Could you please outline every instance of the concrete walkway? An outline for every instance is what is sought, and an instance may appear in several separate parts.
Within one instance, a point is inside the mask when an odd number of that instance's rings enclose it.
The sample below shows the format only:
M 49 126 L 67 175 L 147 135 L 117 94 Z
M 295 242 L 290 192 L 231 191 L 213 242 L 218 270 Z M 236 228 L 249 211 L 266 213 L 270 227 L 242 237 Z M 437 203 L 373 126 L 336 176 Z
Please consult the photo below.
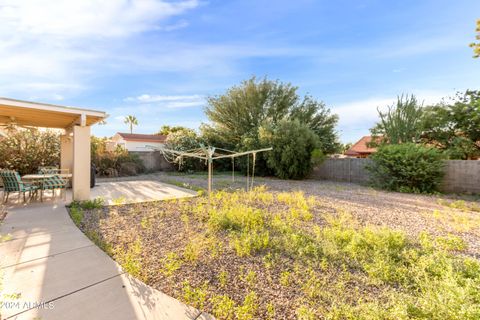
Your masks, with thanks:
M 95 245 L 73 224 L 63 203 L 51 203 L 45 204 L 32 204 L 11 209 L 0 228 L 0 235 L 10 234 L 11 238 L 0 243 L 1 298 L 0 319 L 90 319 L 211 319 L 211 317 L 168 296 L 146 285 L 124 273 L 114 261 Z

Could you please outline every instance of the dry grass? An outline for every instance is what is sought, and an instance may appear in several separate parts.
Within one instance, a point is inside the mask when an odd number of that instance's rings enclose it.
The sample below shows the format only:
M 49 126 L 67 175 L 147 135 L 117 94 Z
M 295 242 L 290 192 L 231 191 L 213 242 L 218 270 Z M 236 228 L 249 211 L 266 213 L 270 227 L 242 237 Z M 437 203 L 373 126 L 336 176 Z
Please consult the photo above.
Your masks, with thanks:
M 478 292 L 480 285 L 480 265 L 476 259 L 462 257 L 469 249 L 465 241 L 442 230 L 444 236 L 440 237 L 421 232 L 410 234 L 400 230 L 365 222 L 338 206 L 332 206 L 327 198 L 315 196 L 315 192 L 268 191 L 264 188 L 258 188 L 252 192 L 217 192 L 210 200 L 206 197 L 153 203 L 86 209 L 79 206 L 72 211 L 75 219 L 85 233 L 123 265 L 124 269 L 156 288 L 166 293 L 223 319 L 413 319 L 477 319 L 480 315 Z M 425 221 L 438 221 L 429 217 Z

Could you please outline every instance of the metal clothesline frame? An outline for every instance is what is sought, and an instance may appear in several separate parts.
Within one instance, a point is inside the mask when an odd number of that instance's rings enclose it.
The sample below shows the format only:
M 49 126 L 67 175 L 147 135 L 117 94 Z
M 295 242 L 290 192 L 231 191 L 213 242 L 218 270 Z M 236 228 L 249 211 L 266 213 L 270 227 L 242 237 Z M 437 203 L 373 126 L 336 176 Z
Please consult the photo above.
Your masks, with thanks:
M 247 156 L 247 184 L 246 191 L 253 188 L 256 153 L 274 150 L 272 147 L 260 149 L 241 152 L 237 152 L 216 147 L 200 145 L 200 148 L 191 150 L 181 151 L 161 147 L 147 146 L 152 149 L 160 151 L 168 162 L 172 162 L 167 158 L 167 154 L 177 155 L 176 160 L 186 157 L 190 157 L 205 160 L 208 164 L 208 194 L 211 194 L 213 182 L 213 161 L 216 160 L 230 158 L 232 159 L 232 170 L 234 170 L 234 159 L 243 156 Z M 249 157 L 251 153 L 253 159 L 252 168 L 252 174 L 251 181 L 249 181 Z M 227 154 L 223 154 L 216 152 L 218 150 L 229 153 Z M 234 173 L 232 173 L 232 179 L 234 179 Z

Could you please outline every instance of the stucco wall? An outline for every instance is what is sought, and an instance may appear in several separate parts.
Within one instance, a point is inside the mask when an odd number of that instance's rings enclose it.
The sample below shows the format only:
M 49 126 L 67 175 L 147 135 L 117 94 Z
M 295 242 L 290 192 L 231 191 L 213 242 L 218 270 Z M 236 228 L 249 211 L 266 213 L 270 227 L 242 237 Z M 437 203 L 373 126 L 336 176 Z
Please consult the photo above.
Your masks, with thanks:
M 156 147 L 158 148 L 163 146 L 163 143 L 147 142 L 129 141 L 125 141 L 125 145 L 127 150 L 129 151 L 138 152 L 148 152 L 152 151 L 152 149 L 147 147 L 147 146 L 151 146 Z
M 156 142 L 140 141 L 134 141 L 126 140 L 117 133 L 112 137 L 111 141 L 113 145 L 108 147 L 113 149 L 114 150 L 117 144 L 118 145 L 122 145 L 126 150 L 136 152 L 151 152 L 152 150 L 153 149 L 146 146 L 152 146 L 158 148 L 162 147 L 163 143 Z

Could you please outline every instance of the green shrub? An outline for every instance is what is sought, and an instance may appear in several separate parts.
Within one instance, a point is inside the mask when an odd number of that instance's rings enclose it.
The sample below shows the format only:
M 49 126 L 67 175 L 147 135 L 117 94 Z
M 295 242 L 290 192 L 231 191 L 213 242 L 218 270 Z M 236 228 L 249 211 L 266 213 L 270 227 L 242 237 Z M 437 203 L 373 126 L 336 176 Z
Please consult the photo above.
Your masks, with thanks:
M 443 175 L 444 155 L 437 149 L 410 143 L 405 144 L 393 145 L 386 145 L 382 146 L 371 156 L 372 162 L 367 166 L 367 170 L 372 174 L 371 181 L 375 186 L 389 190 L 405 192 L 417 192 L 426 193 L 435 191 Z
M 106 138 L 100 138 L 92 136 L 91 139 L 91 160 L 96 165 L 97 171 L 101 176 L 116 176 L 120 175 L 127 176 L 136 175 L 146 171 L 144 164 L 137 154 L 130 153 L 126 150 L 118 146 L 114 151 L 108 151 L 106 146 L 107 140 Z
M 182 261 L 179 257 L 177 253 L 173 252 L 170 252 L 164 257 L 163 262 L 163 266 L 161 270 L 160 270 L 164 275 L 168 277 L 173 275 L 175 271 L 179 269 L 182 265 Z
M 314 161 L 317 163 L 321 153 L 318 149 L 319 145 L 319 138 L 308 126 L 297 121 L 292 121 L 282 120 L 274 127 L 264 127 L 260 128 L 260 140 L 263 145 L 273 147 L 273 150 L 266 154 L 267 162 L 267 166 L 273 170 L 276 176 L 285 179 L 301 179 L 306 177 L 312 170 Z
M 270 236 L 268 231 L 245 231 L 234 235 L 231 242 L 234 249 L 235 249 L 238 256 L 247 256 L 260 251 L 268 247 L 270 240 Z
M 213 307 L 213 312 L 214 316 L 220 319 L 224 319 L 229 320 L 234 318 L 235 304 L 234 300 L 233 300 L 229 297 L 225 295 L 215 295 L 215 296 L 211 298 L 212 303 Z
M 200 287 L 196 287 L 196 288 L 191 286 L 188 280 L 185 280 L 182 285 L 183 285 L 182 292 L 183 290 L 183 295 L 185 302 L 199 309 L 203 309 L 207 298 L 208 290 L 208 282 L 206 282 Z
M 128 249 L 125 249 L 125 247 L 120 246 L 114 249 L 113 253 L 116 259 L 120 264 L 125 271 L 130 274 L 144 281 L 148 280 L 144 271 L 142 259 L 142 253 L 143 249 L 141 240 L 137 239 L 136 241 L 129 245 Z
M 252 230 L 262 228 L 264 224 L 263 214 L 261 210 L 252 208 L 244 205 L 240 205 L 233 207 L 225 207 L 217 209 L 211 209 L 208 223 L 211 228 L 215 230 L 235 230 L 237 231 L 246 229 L 247 230 Z
M 80 226 L 81 222 L 83 221 L 84 215 L 82 209 L 76 206 L 72 206 L 69 211 L 72 219 L 75 224 L 75 225 Z
M 236 306 L 235 312 L 236 318 L 239 320 L 245 320 L 256 319 L 256 315 L 258 308 L 258 298 L 255 292 L 254 291 L 250 291 L 245 297 L 245 298 L 242 305 L 237 307 Z
M 0 168 L 10 169 L 18 171 L 21 175 L 33 173 L 37 173 L 40 166 L 58 166 L 60 161 L 60 139 L 58 133 L 49 130 L 45 131 L 41 131 L 37 129 L 24 129 L 11 127 L 8 131 L 8 136 L 0 140 Z

